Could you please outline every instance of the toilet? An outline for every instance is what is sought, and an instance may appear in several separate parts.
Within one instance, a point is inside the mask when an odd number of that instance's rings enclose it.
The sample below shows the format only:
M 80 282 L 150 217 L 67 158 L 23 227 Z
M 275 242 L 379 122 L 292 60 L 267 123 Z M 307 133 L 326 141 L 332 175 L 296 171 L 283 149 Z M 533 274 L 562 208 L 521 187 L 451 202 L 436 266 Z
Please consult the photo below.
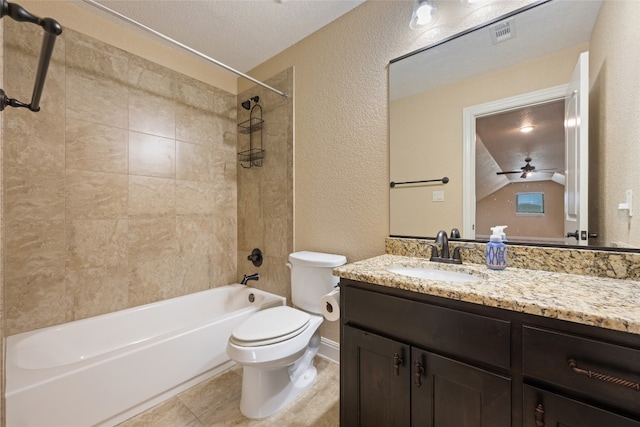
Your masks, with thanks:
M 244 416 L 254 419 L 265 418 L 277 412 L 314 384 L 317 374 L 313 361 L 320 344 L 320 334 L 319 327 L 323 321 L 322 310 L 320 301 L 322 296 L 332 291 L 338 284 L 338 277 L 332 275 L 332 268 L 346 264 L 346 256 L 305 251 L 290 253 L 287 265 L 291 271 L 292 304 L 296 307 L 280 306 L 258 311 L 233 329 L 227 348 L 227 354 L 233 360 L 243 365 L 243 376 L 240 409 Z

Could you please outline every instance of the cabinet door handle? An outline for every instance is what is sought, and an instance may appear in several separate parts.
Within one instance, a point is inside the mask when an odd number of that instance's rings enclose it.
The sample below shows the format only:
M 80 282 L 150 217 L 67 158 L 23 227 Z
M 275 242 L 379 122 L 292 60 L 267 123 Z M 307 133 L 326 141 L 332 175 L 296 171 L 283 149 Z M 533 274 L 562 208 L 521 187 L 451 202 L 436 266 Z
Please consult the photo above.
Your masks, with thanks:
M 393 362 L 394 374 L 397 376 L 399 376 L 399 369 L 400 367 L 403 363 L 403 361 L 399 354 L 396 352 L 393 357 Z
M 424 374 L 425 370 L 422 366 L 419 360 L 416 360 L 415 363 L 414 382 L 417 387 L 421 387 L 422 383 L 421 382 L 421 376 Z
M 597 372 L 589 370 L 585 370 L 578 367 L 576 362 L 573 358 L 568 360 L 568 365 L 573 372 L 577 374 L 586 376 L 610 383 L 618 385 L 638 391 L 640 391 L 640 383 L 634 382 L 620 378 Z
M 539 403 L 536 407 L 534 411 L 534 415 L 535 425 L 538 427 L 543 427 L 545 426 L 544 415 L 545 412 L 542 403 Z

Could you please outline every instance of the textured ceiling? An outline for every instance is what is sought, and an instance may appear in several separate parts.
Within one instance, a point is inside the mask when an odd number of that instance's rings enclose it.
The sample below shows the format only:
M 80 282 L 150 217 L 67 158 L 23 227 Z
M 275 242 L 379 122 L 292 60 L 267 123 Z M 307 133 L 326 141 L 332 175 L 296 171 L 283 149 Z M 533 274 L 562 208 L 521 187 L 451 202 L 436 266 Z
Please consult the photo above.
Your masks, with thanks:
M 134 1 L 98 0 L 99 3 L 187 46 L 242 72 L 246 72 L 311 34 L 361 4 L 365 0 L 146 0 Z M 87 2 L 78 2 L 81 6 L 92 12 L 119 22 L 151 37 L 155 37 L 132 25 L 110 15 Z
M 473 32 L 394 63 L 390 66 L 390 99 L 398 99 L 477 76 L 520 63 L 525 60 L 542 56 L 589 41 L 601 4 L 601 0 L 564 0 L 544 4 L 516 17 L 512 21 L 514 37 L 504 42 L 493 44 L 491 36 L 492 29 L 505 21 Z

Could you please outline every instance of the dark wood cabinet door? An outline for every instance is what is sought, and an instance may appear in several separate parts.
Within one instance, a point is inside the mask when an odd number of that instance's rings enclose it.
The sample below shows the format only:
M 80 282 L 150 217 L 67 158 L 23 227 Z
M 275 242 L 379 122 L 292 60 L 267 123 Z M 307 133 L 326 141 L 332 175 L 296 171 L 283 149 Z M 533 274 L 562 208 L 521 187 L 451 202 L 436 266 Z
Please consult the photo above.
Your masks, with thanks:
M 523 405 L 523 427 L 640 427 L 640 421 L 633 420 L 596 407 L 524 384 Z
M 341 398 L 341 427 L 368 427 L 383 426 L 388 427 L 399 426 L 406 427 L 410 425 L 410 381 L 409 377 L 410 347 L 401 343 L 345 325 L 343 331 L 343 339 L 341 343 L 341 375 L 342 379 Z
M 412 352 L 412 425 L 434 427 L 511 427 L 511 380 L 507 378 L 463 363 L 414 348 Z

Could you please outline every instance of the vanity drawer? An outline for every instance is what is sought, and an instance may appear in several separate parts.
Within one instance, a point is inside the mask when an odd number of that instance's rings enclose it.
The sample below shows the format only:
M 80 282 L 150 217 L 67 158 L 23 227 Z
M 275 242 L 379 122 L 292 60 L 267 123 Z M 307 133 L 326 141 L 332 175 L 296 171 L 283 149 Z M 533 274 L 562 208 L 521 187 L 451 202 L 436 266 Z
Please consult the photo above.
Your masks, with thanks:
M 640 427 L 640 421 L 627 418 L 600 408 L 537 388 L 525 385 L 523 391 L 523 427 L 553 426 L 572 427 Z
M 542 329 L 530 326 L 523 326 L 523 377 L 542 381 L 577 393 L 617 407 L 627 409 L 640 415 L 640 350 L 565 333 Z
M 435 349 L 442 354 L 481 362 L 501 368 L 508 371 L 510 367 L 510 322 L 412 300 L 346 286 L 341 289 L 343 300 L 342 315 L 343 321 L 380 334 L 386 335 L 427 350 Z

